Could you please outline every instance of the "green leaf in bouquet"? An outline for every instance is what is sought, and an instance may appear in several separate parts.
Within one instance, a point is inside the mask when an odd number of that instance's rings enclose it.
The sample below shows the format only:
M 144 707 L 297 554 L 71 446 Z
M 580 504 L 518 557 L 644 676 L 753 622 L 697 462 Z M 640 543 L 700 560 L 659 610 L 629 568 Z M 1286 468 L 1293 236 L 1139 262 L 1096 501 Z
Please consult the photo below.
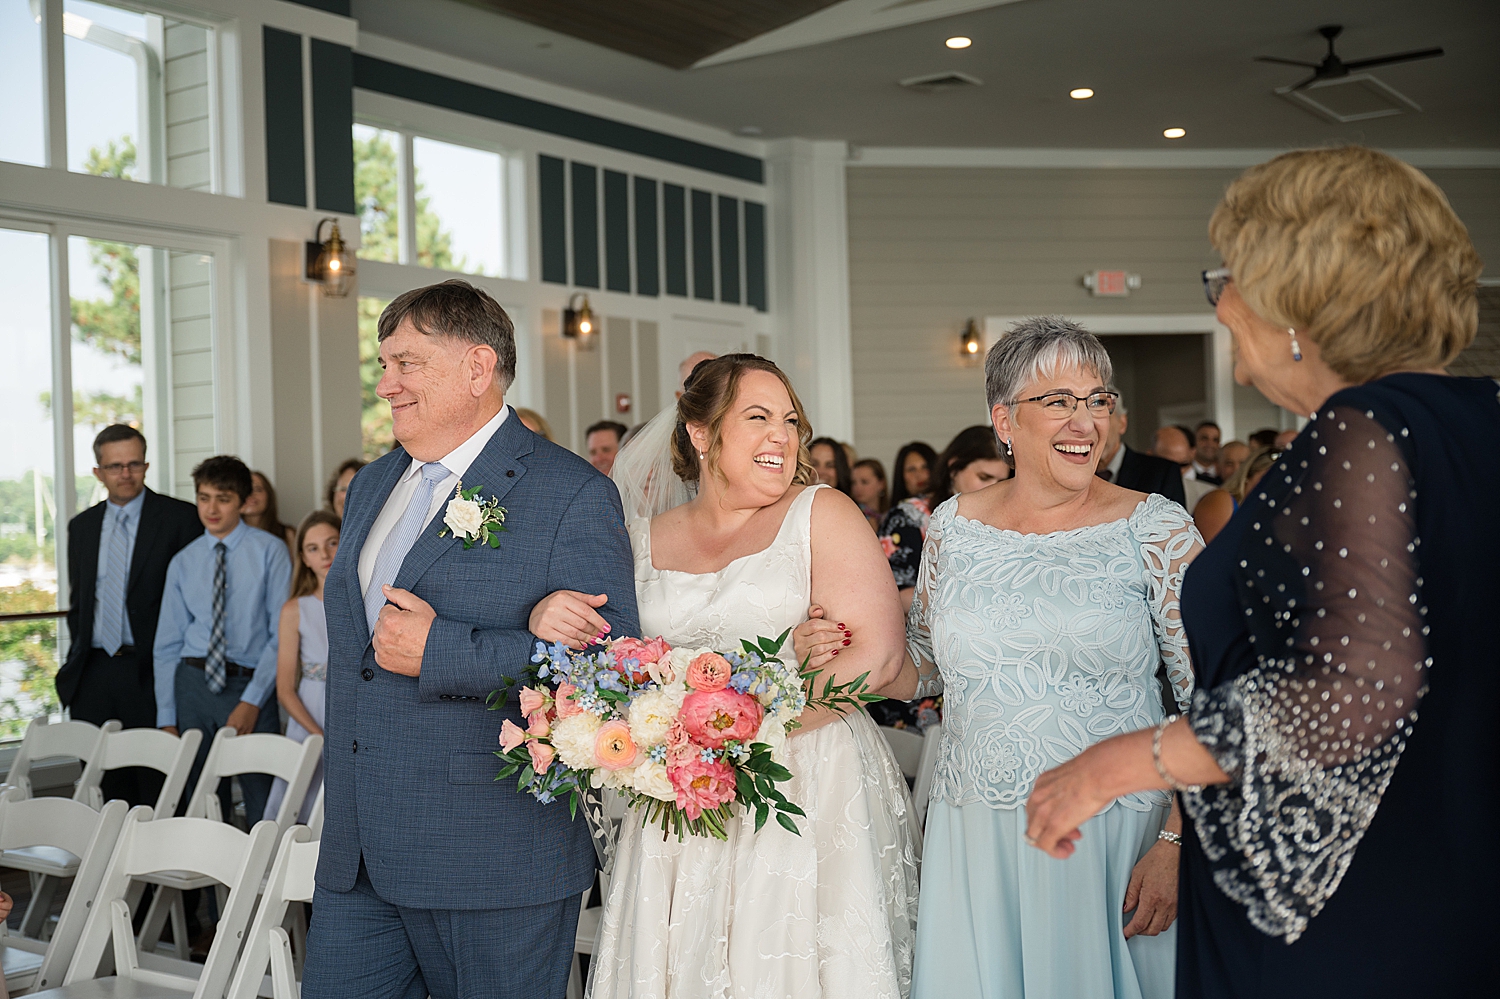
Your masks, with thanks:
M 518 791 L 524 789 L 531 781 L 535 775 L 533 767 L 528 764 L 522 772 L 518 782 Z
M 576 820 L 577 809 L 579 800 L 579 795 L 576 787 L 570 792 L 569 799 L 570 820 Z
M 759 832 L 769 817 L 770 810 L 767 804 L 760 802 L 755 805 L 756 814 L 755 823 L 755 832 Z
M 507 778 L 516 773 L 520 768 L 518 764 L 510 763 L 501 770 L 497 775 L 495 779 L 496 781 Z
M 487 542 L 490 548 L 497 549 L 500 547 L 500 540 L 497 534 L 487 532 Z
M 888 699 L 884 696 L 879 694 L 865 692 L 858 695 L 858 699 L 863 703 L 877 703 Z
M 747 639 L 741 639 L 743 650 L 748 654 L 757 654 L 759 650 L 756 645 Z
M 777 808 L 779 812 L 787 813 L 805 817 L 805 813 L 799 806 L 792 802 L 783 800 L 777 803 Z
M 773 781 L 781 782 L 790 780 L 792 776 L 791 772 L 781 765 L 771 762 L 765 772 L 765 776 Z
M 778 812 L 776 818 L 779 824 L 793 834 L 800 836 L 800 832 L 792 819 L 785 814 Z
M 736 770 L 736 795 L 741 802 L 747 804 L 754 797 L 754 787 L 753 778 L 743 770 Z

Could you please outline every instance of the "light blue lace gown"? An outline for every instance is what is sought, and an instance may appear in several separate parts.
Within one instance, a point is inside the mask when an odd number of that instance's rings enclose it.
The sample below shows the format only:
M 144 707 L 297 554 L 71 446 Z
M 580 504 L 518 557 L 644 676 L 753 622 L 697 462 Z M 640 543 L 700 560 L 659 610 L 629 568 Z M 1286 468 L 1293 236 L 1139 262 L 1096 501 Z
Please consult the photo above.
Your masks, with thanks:
M 1183 570 L 1203 543 L 1182 506 L 1152 494 L 1125 520 L 1044 535 L 1024 535 L 965 519 L 953 498 L 932 514 L 908 628 L 909 647 L 923 674 L 918 697 L 944 693 L 944 729 L 926 825 L 913 999 L 1021 999 L 1166 999 L 1173 994 L 1175 926 L 1159 936 L 1125 938 L 1123 905 L 1133 865 L 1153 844 L 1170 810 L 1166 793 L 1148 792 L 1121 797 L 1084 825 L 1076 854 L 1056 861 L 1024 843 L 1026 800 L 1037 776 L 1104 738 L 1154 725 L 1164 714 L 1156 670 L 1164 662 L 1179 707 L 1188 705 L 1194 682 L 1177 606 Z

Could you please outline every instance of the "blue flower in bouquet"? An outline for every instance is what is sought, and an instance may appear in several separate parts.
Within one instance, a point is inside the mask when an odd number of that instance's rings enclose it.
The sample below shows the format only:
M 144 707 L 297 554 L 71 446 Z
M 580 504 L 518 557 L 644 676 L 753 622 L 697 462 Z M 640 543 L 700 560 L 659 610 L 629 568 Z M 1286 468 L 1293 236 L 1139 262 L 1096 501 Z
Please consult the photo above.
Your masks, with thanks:
M 732 675 L 728 683 L 730 688 L 741 694 L 745 694 L 756 680 L 755 674 L 749 671 L 742 671 Z

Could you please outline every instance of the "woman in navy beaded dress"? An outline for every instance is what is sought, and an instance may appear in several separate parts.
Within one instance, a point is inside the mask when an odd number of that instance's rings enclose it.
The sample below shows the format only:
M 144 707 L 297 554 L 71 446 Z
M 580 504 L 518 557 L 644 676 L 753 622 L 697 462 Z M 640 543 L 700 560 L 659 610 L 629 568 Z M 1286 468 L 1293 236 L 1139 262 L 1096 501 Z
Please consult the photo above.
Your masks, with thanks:
M 1479 257 L 1441 191 L 1422 173 L 1380 152 L 1351 147 L 1288 153 L 1247 172 L 1227 190 L 1209 228 L 1226 267 L 1204 274 L 1210 299 L 1236 339 L 1236 377 L 1310 422 L 1187 573 L 1180 607 L 1198 677 L 1188 717 L 1102 742 L 1039 778 L 1028 804 L 1028 837 L 1055 858 L 1073 854 L 1081 823 L 1118 795 L 1156 788 L 1176 789 L 1186 814 L 1178 914 L 1178 996 L 1470 996 L 1495 987 L 1494 941 L 1500 934 L 1500 860 L 1491 844 L 1500 818 L 1500 758 L 1493 743 L 1500 665 L 1491 617 L 1500 603 L 1500 522 L 1492 515 L 1500 492 L 1500 399 L 1493 379 L 1449 377 L 1444 369 L 1475 336 Z

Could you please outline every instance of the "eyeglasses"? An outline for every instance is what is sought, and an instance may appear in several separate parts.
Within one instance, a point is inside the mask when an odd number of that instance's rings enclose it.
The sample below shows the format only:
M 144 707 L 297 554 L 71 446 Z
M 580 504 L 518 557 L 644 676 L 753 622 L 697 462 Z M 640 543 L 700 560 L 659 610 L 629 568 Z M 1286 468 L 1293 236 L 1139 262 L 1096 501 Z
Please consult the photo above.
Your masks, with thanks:
M 1067 419 L 1076 413 L 1078 403 L 1086 404 L 1090 416 L 1096 418 L 1111 415 L 1115 410 L 1118 398 L 1118 393 L 1106 391 L 1092 393 L 1086 397 L 1080 397 L 1066 391 L 1059 390 L 1038 396 L 1018 400 L 1018 402 L 1041 402 L 1043 412 L 1050 417 L 1057 419 Z
M 146 467 L 146 463 L 139 461 L 134 461 L 126 463 L 115 463 L 99 466 L 100 470 L 110 475 L 118 475 L 127 470 L 132 473 L 141 473 Z
M 1216 307 L 1225 287 L 1233 280 L 1231 270 L 1225 267 L 1201 271 L 1201 276 L 1206 297 L 1210 305 Z

